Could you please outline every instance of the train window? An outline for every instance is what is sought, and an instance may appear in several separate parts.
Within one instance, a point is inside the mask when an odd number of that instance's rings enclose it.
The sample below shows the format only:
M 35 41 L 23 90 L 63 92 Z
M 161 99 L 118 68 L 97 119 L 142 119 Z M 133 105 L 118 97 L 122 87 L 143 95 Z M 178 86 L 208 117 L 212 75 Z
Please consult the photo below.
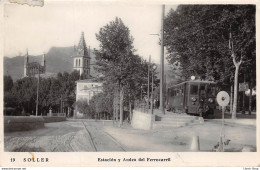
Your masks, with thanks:
M 190 88 L 190 94 L 193 95 L 197 95 L 198 93 L 198 85 L 191 85 Z
M 211 95 L 215 95 L 215 87 L 213 86 L 208 86 L 207 89 L 207 94 Z
M 174 96 L 174 89 L 172 89 L 171 92 L 171 96 Z
M 203 85 L 201 85 L 200 88 L 200 90 L 205 90 L 205 86 Z
M 205 85 L 201 85 L 200 88 L 200 93 L 201 97 L 205 97 L 206 93 L 205 89 Z

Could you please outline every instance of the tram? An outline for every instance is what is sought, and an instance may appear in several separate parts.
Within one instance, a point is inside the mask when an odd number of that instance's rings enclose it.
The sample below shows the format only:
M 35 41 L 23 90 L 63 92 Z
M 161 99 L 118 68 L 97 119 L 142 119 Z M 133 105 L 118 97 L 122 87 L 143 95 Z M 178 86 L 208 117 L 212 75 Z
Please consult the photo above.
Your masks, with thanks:
M 216 97 L 216 83 L 212 81 L 196 80 L 192 80 L 190 81 L 186 81 L 179 84 L 168 87 L 167 92 L 167 109 L 168 111 L 179 112 L 184 112 L 188 114 L 195 115 L 199 115 L 203 117 L 207 117 L 209 115 L 214 115 L 214 111 L 216 108 L 217 104 L 215 99 Z

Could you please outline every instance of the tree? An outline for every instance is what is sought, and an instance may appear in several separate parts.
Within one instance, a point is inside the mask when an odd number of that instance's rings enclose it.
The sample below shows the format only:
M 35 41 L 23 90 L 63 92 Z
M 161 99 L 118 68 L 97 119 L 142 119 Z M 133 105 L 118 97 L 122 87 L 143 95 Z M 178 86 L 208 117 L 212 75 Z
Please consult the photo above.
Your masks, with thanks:
M 13 81 L 11 77 L 11 76 L 8 75 L 7 77 L 5 74 L 4 79 L 4 92 L 6 92 L 11 91 L 11 90 L 13 86 Z
M 25 77 L 25 78 L 17 80 L 14 84 L 12 89 L 12 93 L 13 93 L 16 99 L 17 103 L 17 107 L 23 108 L 24 109 L 28 112 L 30 113 L 35 108 L 36 104 L 36 95 L 37 83 L 37 79 L 33 77 Z
M 76 102 L 77 108 L 79 112 L 83 113 L 85 119 L 87 116 L 89 119 L 92 115 L 90 114 L 92 114 L 91 110 L 90 105 L 89 105 L 87 100 L 80 100 Z
M 168 61 L 172 64 L 176 62 L 180 63 L 183 70 L 182 75 L 187 79 L 192 75 L 203 78 L 216 80 L 223 90 L 230 89 L 230 87 L 234 82 L 234 112 L 232 117 L 234 118 L 236 113 L 236 105 L 237 97 L 236 97 L 238 81 L 241 74 L 243 75 L 246 70 L 250 68 L 254 80 L 256 79 L 255 75 L 255 67 L 256 63 L 255 54 L 255 5 L 179 5 L 176 11 L 171 10 L 165 20 L 165 45 L 169 53 L 168 57 Z M 233 50 L 229 50 L 230 31 L 232 34 Z M 248 63 L 245 66 L 244 63 Z M 239 73 L 239 67 L 241 71 Z
M 97 114 L 103 114 L 101 113 L 105 114 L 110 117 L 112 115 L 113 109 L 113 95 L 110 93 L 100 93 L 92 97 L 89 103 L 90 107 L 91 107 L 91 111 L 94 111 L 96 115 Z
M 133 54 L 134 51 L 133 46 L 133 39 L 128 28 L 124 24 L 120 18 L 116 18 L 115 21 L 112 21 L 108 24 L 102 28 L 100 30 L 98 34 L 96 34 L 96 38 L 100 43 L 100 49 L 95 51 L 97 63 L 97 70 L 103 74 L 105 79 L 113 84 L 116 84 L 119 90 L 120 96 L 120 127 L 123 123 L 123 102 L 124 92 L 125 86 L 130 75 L 129 71 L 132 66 L 130 60 L 135 57 Z
M 39 91 L 39 111 L 45 115 L 48 111 L 50 106 L 55 113 L 62 109 L 65 113 L 65 108 L 73 107 L 73 104 L 76 99 L 75 88 L 75 81 L 79 79 L 79 74 L 76 70 L 70 74 L 65 72 L 63 74 L 58 72 L 57 77 L 47 78 L 40 78 Z M 21 109 L 25 109 L 25 111 L 31 113 L 35 110 L 36 104 L 36 100 L 37 78 L 33 77 L 26 77 L 18 80 L 12 84 L 11 78 L 6 76 L 5 81 L 5 89 L 8 90 L 5 94 L 5 99 L 6 106 L 11 107 L 16 107 Z

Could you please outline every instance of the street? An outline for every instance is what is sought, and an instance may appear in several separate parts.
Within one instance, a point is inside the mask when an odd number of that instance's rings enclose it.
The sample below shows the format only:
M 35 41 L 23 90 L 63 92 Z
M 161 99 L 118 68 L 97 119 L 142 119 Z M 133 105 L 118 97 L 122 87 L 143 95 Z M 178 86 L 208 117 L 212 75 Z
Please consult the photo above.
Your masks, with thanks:
M 32 131 L 14 132 L 5 133 L 4 141 L 5 147 L 5 151 L 14 152 L 108 152 L 112 151 L 116 152 L 133 151 L 139 151 L 182 152 L 182 151 L 186 152 L 190 150 L 191 140 L 194 135 L 199 136 L 200 142 L 200 151 L 211 152 L 218 141 L 221 128 L 221 120 L 207 120 L 203 123 L 199 123 L 177 128 L 165 128 L 149 130 L 150 131 L 133 129 L 130 124 L 126 123 L 121 128 L 113 126 L 113 121 L 77 120 L 71 120 L 73 119 L 64 122 L 46 123 L 44 128 Z M 235 152 L 240 151 L 246 146 L 256 150 L 256 127 L 251 125 L 247 125 L 231 124 L 227 123 L 224 128 L 225 138 L 231 140 L 225 151 Z

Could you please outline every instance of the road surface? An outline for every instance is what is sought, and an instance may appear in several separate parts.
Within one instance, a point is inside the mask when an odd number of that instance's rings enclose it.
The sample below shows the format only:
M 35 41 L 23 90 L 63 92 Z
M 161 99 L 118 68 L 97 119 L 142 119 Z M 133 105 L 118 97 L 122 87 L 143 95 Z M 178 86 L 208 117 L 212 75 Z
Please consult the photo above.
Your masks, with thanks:
M 80 120 L 75 121 L 71 121 L 50 123 L 45 123 L 45 128 L 31 131 L 17 132 L 5 133 L 5 151 L 26 152 L 32 152 L 30 151 L 39 152 L 85 152 L 108 151 L 115 151 L 119 152 L 121 151 L 125 151 L 123 147 L 111 136 L 104 131 L 102 129 L 103 122 L 99 122 Z
M 46 123 L 44 128 L 32 131 L 16 132 L 11 132 L 5 133 L 4 141 L 5 151 L 18 152 L 108 152 L 113 151 L 117 152 L 134 151 L 179 152 L 190 151 L 190 147 L 193 136 L 199 136 L 201 151 L 211 152 L 219 140 L 219 136 L 221 128 L 221 121 L 209 120 L 201 124 L 200 123 L 182 127 L 176 128 L 154 129 L 149 131 L 133 129 L 130 124 L 124 123 L 124 126 L 120 128 L 114 127 L 112 121 L 75 120 L 69 120 L 64 122 Z M 225 138 L 231 140 L 228 146 L 226 146 L 227 151 L 241 151 L 246 146 L 256 150 L 256 127 L 252 126 L 232 124 L 226 124 L 224 130 Z

